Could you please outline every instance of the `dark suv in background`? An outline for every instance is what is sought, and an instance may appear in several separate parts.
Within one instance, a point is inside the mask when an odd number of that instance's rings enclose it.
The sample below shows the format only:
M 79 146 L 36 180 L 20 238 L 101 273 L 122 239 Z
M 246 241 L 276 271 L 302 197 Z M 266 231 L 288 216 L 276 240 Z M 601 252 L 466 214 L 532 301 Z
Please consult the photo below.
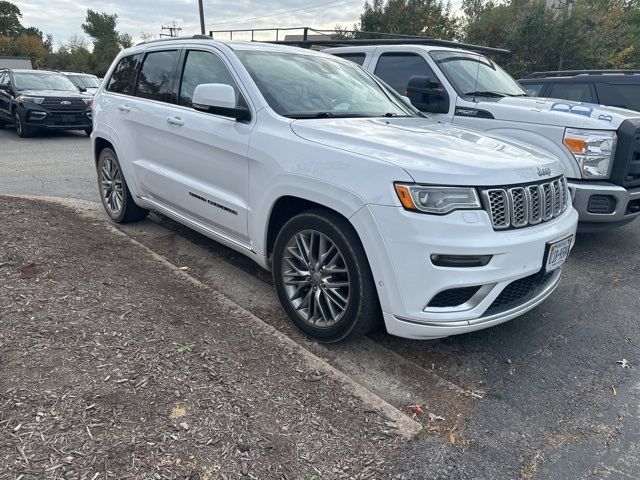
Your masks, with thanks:
M 31 70 L 4 69 L 0 71 L 0 127 L 13 123 L 20 137 L 29 137 L 35 130 L 42 129 L 71 130 L 83 130 L 89 135 L 92 130 L 92 120 L 91 111 L 92 97 L 79 92 L 77 87 L 65 76 L 55 72 Z
M 640 71 L 634 70 L 573 70 L 569 71 L 560 71 L 538 72 L 530 74 L 518 81 L 529 96 L 555 98 L 618 107 L 636 111 L 640 111 Z

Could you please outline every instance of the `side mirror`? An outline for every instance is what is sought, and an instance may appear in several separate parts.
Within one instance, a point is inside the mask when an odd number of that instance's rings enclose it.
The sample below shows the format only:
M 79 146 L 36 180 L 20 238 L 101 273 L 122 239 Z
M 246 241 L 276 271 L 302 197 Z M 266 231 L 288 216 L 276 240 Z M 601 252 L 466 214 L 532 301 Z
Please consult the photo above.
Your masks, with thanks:
M 407 95 L 413 105 L 421 111 L 435 113 L 448 113 L 449 109 L 449 97 L 447 92 L 439 82 L 433 81 L 430 77 L 422 76 L 411 76 L 408 82 L 407 89 Z
M 238 107 L 236 103 L 236 96 L 234 88 L 229 85 L 223 84 L 201 84 L 195 87 L 192 103 L 194 109 L 200 111 L 232 118 L 238 121 L 249 121 L 251 117 L 250 111 L 246 108 Z
M 80 86 L 79 85 L 78 89 L 81 93 L 85 93 L 87 90 L 87 88 Z

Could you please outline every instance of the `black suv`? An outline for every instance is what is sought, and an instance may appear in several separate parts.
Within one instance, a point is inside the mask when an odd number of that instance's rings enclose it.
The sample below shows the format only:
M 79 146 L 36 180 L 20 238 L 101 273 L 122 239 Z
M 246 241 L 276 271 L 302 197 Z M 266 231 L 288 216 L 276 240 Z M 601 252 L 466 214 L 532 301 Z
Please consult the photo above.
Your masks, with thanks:
M 30 70 L 6 69 L 0 71 L 0 127 L 13 123 L 20 137 L 29 137 L 36 129 L 79 130 L 83 130 L 89 135 L 92 130 L 92 119 L 91 112 L 92 96 L 80 93 L 75 85 L 63 75 L 53 72 Z
M 518 81 L 527 93 L 532 96 L 563 99 L 624 108 L 631 110 L 640 111 L 640 71 L 636 70 L 574 70 L 570 71 L 556 71 L 531 73 Z

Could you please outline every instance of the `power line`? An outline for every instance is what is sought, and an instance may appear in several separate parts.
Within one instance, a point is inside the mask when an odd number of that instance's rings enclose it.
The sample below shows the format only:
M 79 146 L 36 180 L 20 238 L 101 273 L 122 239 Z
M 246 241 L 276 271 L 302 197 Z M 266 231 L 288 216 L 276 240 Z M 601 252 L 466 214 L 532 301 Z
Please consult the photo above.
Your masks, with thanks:
M 176 22 L 174 21 L 172 26 L 162 26 L 161 29 L 160 37 L 177 37 L 179 32 L 182 30 L 182 27 L 178 27 L 176 26 Z M 168 34 L 162 33 L 166 30 L 170 32 Z

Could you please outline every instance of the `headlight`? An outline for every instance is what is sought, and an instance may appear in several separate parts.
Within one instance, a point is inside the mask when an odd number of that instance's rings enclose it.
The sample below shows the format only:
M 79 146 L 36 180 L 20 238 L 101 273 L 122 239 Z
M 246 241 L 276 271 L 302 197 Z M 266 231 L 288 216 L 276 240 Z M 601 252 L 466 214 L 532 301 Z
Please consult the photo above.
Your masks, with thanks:
M 41 97 L 33 97 L 21 95 L 16 99 L 21 103 L 25 103 L 23 102 L 29 101 L 38 104 L 42 104 L 45 98 Z
M 415 211 L 419 211 L 427 213 L 443 215 L 459 209 L 480 209 L 481 205 L 479 197 L 475 188 L 465 187 L 425 186 L 410 184 L 395 183 L 395 189 L 402 204 L 405 209 Z
M 617 137 L 614 131 L 586 130 L 567 128 L 564 135 L 563 143 L 573 154 L 580 167 L 582 178 L 588 179 L 593 178 L 603 179 L 609 177 L 614 157 Z

